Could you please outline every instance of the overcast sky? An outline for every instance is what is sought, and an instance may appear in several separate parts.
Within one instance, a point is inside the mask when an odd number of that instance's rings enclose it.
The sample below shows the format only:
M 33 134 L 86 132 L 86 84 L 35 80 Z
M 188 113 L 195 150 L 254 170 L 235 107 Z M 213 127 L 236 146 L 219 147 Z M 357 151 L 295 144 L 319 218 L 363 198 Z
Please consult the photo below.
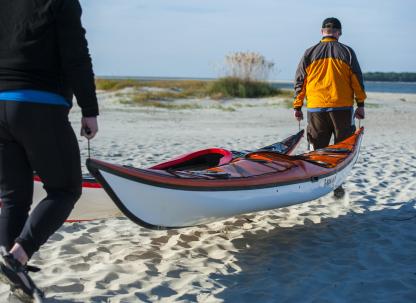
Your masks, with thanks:
M 320 25 L 325 17 L 334 16 L 341 20 L 343 27 L 343 34 L 340 41 L 354 48 L 356 52 L 363 71 L 402 71 L 416 72 L 416 0 L 331 0 L 177 0 L 80 0 L 83 10 L 83 24 L 86 29 L 96 75 L 121 76 L 189 77 L 215 77 L 220 75 L 220 67 L 225 55 L 237 51 L 257 51 L 276 64 L 276 70 L 272 76 L 273 79 L 292 80 L 299 60 L 305 49 L 320 41 Z

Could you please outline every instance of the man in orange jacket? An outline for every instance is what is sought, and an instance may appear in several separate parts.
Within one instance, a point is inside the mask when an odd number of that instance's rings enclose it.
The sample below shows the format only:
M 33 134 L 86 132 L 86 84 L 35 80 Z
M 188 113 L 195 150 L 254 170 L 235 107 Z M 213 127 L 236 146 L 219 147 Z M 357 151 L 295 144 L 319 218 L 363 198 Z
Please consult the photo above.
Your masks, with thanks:
M 355 129 L 353 117 L 363 120 L 365 116 L 364 107 L 364 101 L 366 97 L 361 70 L 356 56 L 352 48 L 337 41 L 343 32 L 340 21 L 336 18 L 331 17 L 324 20 L 321 28 L 322 41 L 306 50 L 297 68 L 295 79 L 295 99 L 293 105 L 295 118 L 299 121 L 303 119 L 302 106 L 306 97 L 307 101 L 307 115 L 308 119 L 307 134 L 308 140 L 315 150 L 329 145 L 331 137 L 334 134 L 334 143 L 338 143 L 352 134 Z M 341 185 L 334 192 L 335 197 L 340 198 L 346 193 Z M 358 107 L 353 115 L 354 99 Z

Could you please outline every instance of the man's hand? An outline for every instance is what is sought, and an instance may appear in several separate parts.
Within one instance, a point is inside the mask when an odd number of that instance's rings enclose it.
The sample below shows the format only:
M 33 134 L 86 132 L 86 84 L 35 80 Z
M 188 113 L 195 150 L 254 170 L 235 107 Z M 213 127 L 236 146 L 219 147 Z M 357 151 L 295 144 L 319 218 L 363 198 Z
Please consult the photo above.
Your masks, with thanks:
M 294 116 L 297 121 L 299 121 L 303 120 L 303 114 L 302 110 L 298 109 L 295 109 L 294 112 Z
M 98 126 L 97 117 L 82 117 L 81 122 L 81 136 L 83 136 L 87 138 L 87 139 L 91 139 L 94 138 L 98 131 Z
M 365 118 L 365 114 L 364 107 L 357 107 L 355 111 L 354 117 L 360 120 Z

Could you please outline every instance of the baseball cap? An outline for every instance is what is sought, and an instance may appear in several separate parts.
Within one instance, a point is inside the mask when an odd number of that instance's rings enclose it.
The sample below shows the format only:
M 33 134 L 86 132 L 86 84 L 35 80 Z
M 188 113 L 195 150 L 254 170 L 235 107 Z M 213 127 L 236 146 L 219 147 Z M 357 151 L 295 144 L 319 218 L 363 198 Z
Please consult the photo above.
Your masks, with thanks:
M 340 29 L 342 28 L 341 23 L 337 18 L 333 17 L 329 17 L 324 20 L 322 24 L 322 28 L 329 28 Z

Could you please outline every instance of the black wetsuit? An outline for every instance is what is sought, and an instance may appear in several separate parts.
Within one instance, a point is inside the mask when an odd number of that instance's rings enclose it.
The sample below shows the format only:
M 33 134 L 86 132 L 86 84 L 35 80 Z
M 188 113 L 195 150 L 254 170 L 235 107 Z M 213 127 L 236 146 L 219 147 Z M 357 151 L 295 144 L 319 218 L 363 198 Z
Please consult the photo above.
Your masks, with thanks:
M 80 155 L 77 139 L 68 119 L 68 113 L 71 106 L 73 91 L 84 117 L 93 117 L 98 115 L 98 109 L 91 61 L 83 28 L 80 21 L 81 9 L 78 0 L 40 0 L 36 1 L 18 0 L 0 0 L 0 96 L 15 92 L 23 95 L 23 99 L 17 100 L 0 97 L 0 245 L 10 249 L 16 241 L 20 243 L 30 258 L 64 222 L 73 208 L 81 193 L 81 180 Z M 35 170 L 43 182 L 48 196 L 29 214 L 33 193 L 33 174 Z M 30 95 L 37 92 L 46 92 L 55 95 L 52 101 L 31 99 Z M 67 100 L 66 104 L 54 103 L 55 99 Z

